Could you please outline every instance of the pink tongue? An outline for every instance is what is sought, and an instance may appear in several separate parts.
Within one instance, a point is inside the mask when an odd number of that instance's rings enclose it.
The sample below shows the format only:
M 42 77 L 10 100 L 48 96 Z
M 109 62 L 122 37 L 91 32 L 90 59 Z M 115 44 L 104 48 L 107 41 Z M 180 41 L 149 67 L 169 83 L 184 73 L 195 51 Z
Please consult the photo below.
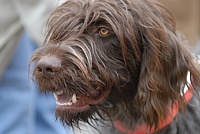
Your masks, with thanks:
M 72 100 L 72 96 L 70 96 L 66 94 L 61 94 L 63 95 L 57 95 L 57 101 L 60 103 L 66 103 L 71 101 Z

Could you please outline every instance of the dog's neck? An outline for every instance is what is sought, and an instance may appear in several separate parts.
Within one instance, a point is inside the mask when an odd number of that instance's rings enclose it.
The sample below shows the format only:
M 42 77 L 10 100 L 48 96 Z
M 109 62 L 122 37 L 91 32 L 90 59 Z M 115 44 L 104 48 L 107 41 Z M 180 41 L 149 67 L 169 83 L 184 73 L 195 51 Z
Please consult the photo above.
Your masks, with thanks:
M 126 133 L 127 134 L 142 134 L 153 133 L 158 131 L 164 128 L 172 122 L 173 120 L 177 115 L 179 111 L 178 106 L 178 102 L 176 102 L 172 105 L 170 110 L 171 114 L 168 115 L 170 116 L 167 116 L 164 120 L 159 122 L 159 124 L 158 129 L 147 127 L 149 126 L 144 123 L 136 124 L 135 123 L 134 129 L 129 129 L 125 126 L 128 126 L 124 124 L 127 124 L 123 121 L 118 120 L 113 122 L 114 126 L 119 130 L 122 132 Z M 193 95 L 190 91 L 191 91 L 190 88 L 189 91 L 188 89 L 184 95 L 185 101 L 188 103 L 191 99 Z M 189 87 L 192 88 L 192 86 Z
M 142 134 L 153 133 L 158 131 L 164 128 L 172 122 L 173 120 L 177 115 L 179 111 L 179 109 L 178 102 L 176 102 L 172 104 L 171 105 L 169 109 L 170 114 L 163 120 L 159 121 L 159 126 L 155 129 L 154 127 L 150 128 L 145 122 L 142 118 L 140 114 L 136 112 L 137 110 L 136 108 L 134 112 L 135 113 L 132 113 L 128 111 L 124 112 L 121 110 L 119 114 L 125 113 L 127 113 L 122 115 L 124 115 L 123 118 L 116 117 L 120 119 L 118 120 L 113 121 L 114 126 L 119 130 L 128 134 Z M 183 92 L 181 92 L 181 95 L 184 96 L 186 103 L 188 103 L 191 99 L 193 95 L 192 90 L 193 86 L 192 88 L 190 77 L 190 73 L 187 74 L 187 79 L 188 85 L 186 85 L 182 86 L 183 90 Z M 130 124 L 130 119 L 131 117 L 132 119 Z M 133 116 L 133 114 L 135 118 L 132 118 Z M 126 118 L 125 116 L 126 114 Z

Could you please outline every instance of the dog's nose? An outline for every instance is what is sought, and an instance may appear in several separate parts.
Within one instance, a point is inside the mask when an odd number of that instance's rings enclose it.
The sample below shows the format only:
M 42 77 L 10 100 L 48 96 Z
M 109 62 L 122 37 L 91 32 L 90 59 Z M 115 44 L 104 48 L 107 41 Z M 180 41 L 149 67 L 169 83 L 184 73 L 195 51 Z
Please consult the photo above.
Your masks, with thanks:
M 44 76 L 42 77 L 49 77 L 51 76 L 60 70 L 61 66 L 61 60 L 55 56 L 45 56 L 41 58 L 38 62 L 36 66 L 37 71 L 42 75 Z

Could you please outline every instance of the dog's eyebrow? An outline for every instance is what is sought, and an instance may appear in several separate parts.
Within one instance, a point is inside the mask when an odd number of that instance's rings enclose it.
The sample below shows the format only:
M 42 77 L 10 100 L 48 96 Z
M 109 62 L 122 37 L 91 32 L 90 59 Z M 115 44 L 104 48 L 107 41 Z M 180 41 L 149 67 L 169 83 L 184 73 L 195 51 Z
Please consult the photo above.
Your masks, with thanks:
M 108 24 L 106 20 L 98 20 L 94 22 L 94 25 L 97 26 L 101 26 L 101 25 L 105 26 L 110 27 L 109 22 Z
M 99 19 L 95 21 L 94 24 L 97 25 L 104 23 L 105 23 L 105 20 L 104 20 Z

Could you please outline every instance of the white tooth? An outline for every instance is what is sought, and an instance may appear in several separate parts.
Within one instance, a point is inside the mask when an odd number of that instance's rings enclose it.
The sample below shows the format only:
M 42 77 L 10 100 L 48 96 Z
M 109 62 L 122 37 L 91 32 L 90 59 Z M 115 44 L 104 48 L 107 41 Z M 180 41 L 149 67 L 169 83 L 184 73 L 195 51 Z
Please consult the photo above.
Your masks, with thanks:
M 62 106 L 71 106 L 72 104 L 72 102 L 64 103 L 62 103 L 56 102 L 57 105 Z
M 65 105 L 71 106 L 72 104 L 72 102 L 69 102 Z
M 56 91 L 55 94 L 57 95 L 61 95 L 65 92 L 62 90 L 58 90 L 60 91 Z
M 53 94 L 57 102 L 57 96 L 54 92 Z
M 61 105 L 61 103 L 57 102 L 56 103 L 57 105 Z
M 72 102 L 75 103 L 77 102 L 76 94 L 74 93 L 72 97 Z

